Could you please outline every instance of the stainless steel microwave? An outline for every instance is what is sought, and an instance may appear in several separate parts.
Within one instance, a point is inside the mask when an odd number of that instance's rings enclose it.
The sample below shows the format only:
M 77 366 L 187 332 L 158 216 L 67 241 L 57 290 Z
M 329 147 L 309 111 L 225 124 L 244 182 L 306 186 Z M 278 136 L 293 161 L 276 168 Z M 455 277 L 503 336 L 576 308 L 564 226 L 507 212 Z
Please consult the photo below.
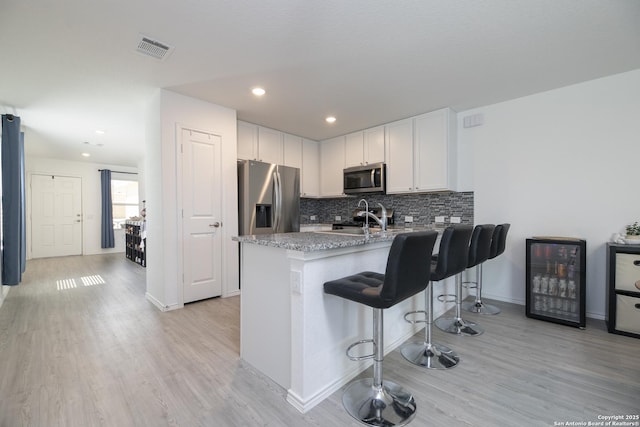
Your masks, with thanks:
M 386 176 L 384 163 L 374 163 L 368 165 L 345 168 L 343 172 L 343 190 L 345 194 L 376 193 L 386 193 Z

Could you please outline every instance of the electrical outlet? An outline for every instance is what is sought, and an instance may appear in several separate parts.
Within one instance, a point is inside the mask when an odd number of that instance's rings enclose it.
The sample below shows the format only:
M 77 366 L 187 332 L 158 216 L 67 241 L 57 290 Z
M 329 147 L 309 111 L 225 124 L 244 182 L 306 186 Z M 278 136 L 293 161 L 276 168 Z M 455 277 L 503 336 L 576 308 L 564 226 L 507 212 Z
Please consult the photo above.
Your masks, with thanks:
M 340 215 L 336 215 L 338 216 L 335 216 L 335 221 L 338 222 L 342 220 Z
M 316 221 L 317 217 L 316 215 L 310 215 L 310 220 L 312 221 Z
M 444 223 L 446 218 L 445 216 L 436 216 L 435 218 L 435 222 L 438 223 Z
M 413 216 L 405 216 L 404 222 L 407 223 L 413 223 Z
M 450 219 L 450 223 L 455 224 L 457 224 L 461 223 L 461 219 L 460 217 L 456 217 L 452 216 Z

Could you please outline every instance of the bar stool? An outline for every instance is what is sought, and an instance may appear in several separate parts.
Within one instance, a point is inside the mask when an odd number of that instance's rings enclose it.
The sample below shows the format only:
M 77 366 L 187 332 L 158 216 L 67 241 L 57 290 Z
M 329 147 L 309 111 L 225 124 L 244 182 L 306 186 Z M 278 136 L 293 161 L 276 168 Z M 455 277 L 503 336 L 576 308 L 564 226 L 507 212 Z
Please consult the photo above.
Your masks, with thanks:
M 365 272 L 324 283 L 324 292 L 369 306 L 373 308 L 373 339 L 359 341 L 348 347 L 346 354 L 352 361 L 373 358 L 373 377 L 353 381 L 345 390 L 343 396 L 343 406 L 352 417 L 365 424 L 373 426 L 401 426 L 410 422 L 415 415 L 416 405 L 414 398 L 400 386 L 390 381 L 383 381 L 382 371 L 384 354 L 383 333 L 383 310 L 388 308 L 424 290 L 427 284 L 430 273 L 430 264 L 424 262 L 432 253 L 437 237 L 437 231 L 398 234 L 394 239 L 388 257 L 385 274 Z M 356 346 L 365 343 L 372 343 L 374 351 L 371 355 L 355 357 L 350 354 L 350 350 Z
M 465 310 L 473 313 L 494 315 L 500 313 L 500 309 L 496 306 L 483 303 L 481 298 L 482 284 L 482 262 L 479 262 L 476 268 L 476 296 L 474 302 L 464 302 L 462 308 Z M 488 259 L 492 259 L 498 256 L 504 252 L 506 247 L 506 237 L 511 224 L 505 223 L 496 226 L 493 232 Z
M 438 256 L 431 259 L 432 270 L 427 292 L 425 292 L 425 303 L 426 311 L 413 311 L 405 314 L 405 320 L 411 323 L 426 322 L 424 341 L 404 344 L 401 348 L 401 353 L 405 359 L 414 364 L 430 369 L 446 369 L 454 367 L 459 363 L 459 358 L 455 352 L 448 347 L 432 342 L 433 304 L 433 282 L 442 280 L 457 274 L 465 270 L 467 263 L 469 241 L 473 230 L 471 226 L 465 225 L 448 226 L 443 232 L 440 243 Z M 408 320 L 407 317 L 417 313 L 426 313 L 426 321 L 416 321 Z
M 462 297 L 462 271 L 456 275 L 456 282 L 455 305 L 456 310 L 455 317 L 438 318 L 435 322 L 436 326 L 445 332 L 459 335 L 474 336 L 480 335 L 485 331 L 475 323 L 462 319 L 461 315 Z M 468 260 L 465 269 L 476 265 L 480 259 L 485 260 L 489 255 L 494 227 L 494 225 L 477 225 L 474 229 L 468 249 Z
M 382 371 L 384 354 L 383 333 L 383 310 L 388 308 L 424 290 L 428 283 L 430 272 L 430 264 L 423 261 L 431 256 L 437 237 L 437 231 L 398 234 L 394 239 L 388 257 L 385 274 L 365 272 L 324 283 L 324 292 L 369 306 L 373 308 L 373 339 L 359 341 L 349 346 L 345 354 L 352 360 L 360 360 L 373 358 L 373 377 L 353 381 L 345 390 L 343 396 L 343 406 L 352 417 L 365 424 L 373 426 L 402 426 L 411 421 L 415 415 L 416 405 L 413 396 L 398 385 L 390 381 L 383 381 Z M 373 343 L 374 354 L 363 356 L 353 356 L 349 353 L 353 347 L 366 343 Z

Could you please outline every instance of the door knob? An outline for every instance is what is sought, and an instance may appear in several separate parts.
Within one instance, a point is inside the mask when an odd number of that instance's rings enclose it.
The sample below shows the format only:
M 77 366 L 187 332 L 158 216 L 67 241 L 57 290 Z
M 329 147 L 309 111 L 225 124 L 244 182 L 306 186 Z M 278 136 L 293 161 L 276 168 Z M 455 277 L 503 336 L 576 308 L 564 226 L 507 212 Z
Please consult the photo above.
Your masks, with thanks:
M 221 223 L 216 221 L 217 222 L 212 223 L 214 224 L 209 224 L 209 227 L 212 227 L 217 228 L 221 226 Z

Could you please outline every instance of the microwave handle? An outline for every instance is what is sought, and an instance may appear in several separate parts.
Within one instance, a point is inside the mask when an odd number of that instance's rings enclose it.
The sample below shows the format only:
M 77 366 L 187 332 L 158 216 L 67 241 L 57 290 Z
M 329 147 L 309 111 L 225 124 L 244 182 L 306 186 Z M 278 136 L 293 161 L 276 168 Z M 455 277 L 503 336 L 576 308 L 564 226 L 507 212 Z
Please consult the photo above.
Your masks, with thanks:
M 372 188 L 375 187 L 375 168 L 372 168 L 371 171 L 371 186 Z

